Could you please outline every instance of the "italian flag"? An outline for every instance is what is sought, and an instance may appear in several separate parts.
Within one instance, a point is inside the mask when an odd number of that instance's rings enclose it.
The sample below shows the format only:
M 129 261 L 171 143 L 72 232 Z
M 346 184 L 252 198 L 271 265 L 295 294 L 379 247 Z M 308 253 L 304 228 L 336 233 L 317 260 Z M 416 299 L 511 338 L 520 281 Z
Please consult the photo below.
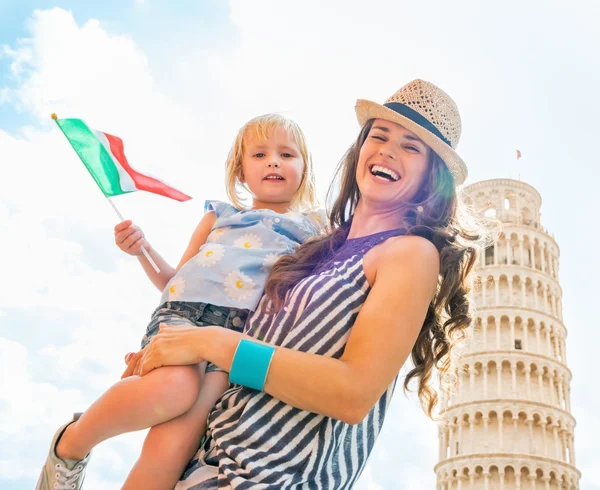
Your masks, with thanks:
M 123 141 L 118 137 L 92 129 L 79 119 L 59 119 L 53 114 L 52 116 L 106 197 L 119 195 L 141 190 L 154 193 L 180 201 L 186 201 L 192 198 L 162 181 L 136 171 L 129 164 L 125 155 Z

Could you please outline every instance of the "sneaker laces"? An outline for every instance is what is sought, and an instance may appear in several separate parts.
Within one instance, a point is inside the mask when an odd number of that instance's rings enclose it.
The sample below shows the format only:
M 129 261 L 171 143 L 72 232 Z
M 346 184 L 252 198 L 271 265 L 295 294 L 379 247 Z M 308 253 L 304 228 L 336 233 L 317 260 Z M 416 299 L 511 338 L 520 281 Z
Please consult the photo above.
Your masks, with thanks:
M 72 470 L 70 470 L 59 463 L 55 465 L 56 472 L 55 477 L 56 482 L 54 484 L 53 488 L 57 490 L 72 490 L 77 488 L 77 484 L 75 482 L 80 478 L 81 474 L 84 469 L 83 465 L 79 464 Z

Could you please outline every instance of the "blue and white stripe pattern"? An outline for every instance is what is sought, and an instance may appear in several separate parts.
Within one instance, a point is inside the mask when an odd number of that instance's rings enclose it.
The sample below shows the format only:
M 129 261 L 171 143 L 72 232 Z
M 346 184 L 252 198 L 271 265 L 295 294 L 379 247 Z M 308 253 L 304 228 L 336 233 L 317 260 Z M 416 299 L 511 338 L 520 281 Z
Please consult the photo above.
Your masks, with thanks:
M 352 488 L 361 473 L 380 431 L 395 385 L 394 381 L 361 423 L 353 425 L 292 407 L 265 393 L 238 386 L 231 387 L 218 401 L 209 418 L 206 442 L 191 463 L 177 486 L 177 490 L 253 489 L 275 490 L 288 489 L 340 490 Z M 370 289 L 363 270 L 363 255 L 367 250 L 391 236 L 400 234 L 399 229 L 347 241 L 340 250 L 350 248 L 354 253 L 337 254 L 320 273 L 305 278 L 288 293 L 284 307 L 279 312 L 268 314 L 270 301 L 264 296 L 246 324 L 247 334 L 272 344 L 310 353 L 339 358 L 342 354 L 351 328 Z

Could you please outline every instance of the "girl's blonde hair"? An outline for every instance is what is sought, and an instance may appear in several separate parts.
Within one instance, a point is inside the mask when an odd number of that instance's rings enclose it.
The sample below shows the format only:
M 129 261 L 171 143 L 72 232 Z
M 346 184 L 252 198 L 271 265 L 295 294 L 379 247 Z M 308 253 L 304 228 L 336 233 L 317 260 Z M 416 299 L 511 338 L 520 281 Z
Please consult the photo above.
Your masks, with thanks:
M 247 122 L 239 131 L 229 153 L 226 164 L 226 191 L 231 202 L 237 209 L 248 209 L 244 202 L 243 192 L 249 192 L 248 188 L 239 180 L 242 173 L 242 161 L 246 145 L 247 137 L 251 135 L 257 140 L 266 140 L 275 129 L 282 129 L 292 136 L 299 148 L 304 164 L 302 180 L 291 204 L 291 209 L 297 211 L 307 211 L 318 207 L 315 180 L 311 156 L 309 152 L 305 136 L 299 125 L 289 118 L 279 114 L 270 113 L 256 117 Z

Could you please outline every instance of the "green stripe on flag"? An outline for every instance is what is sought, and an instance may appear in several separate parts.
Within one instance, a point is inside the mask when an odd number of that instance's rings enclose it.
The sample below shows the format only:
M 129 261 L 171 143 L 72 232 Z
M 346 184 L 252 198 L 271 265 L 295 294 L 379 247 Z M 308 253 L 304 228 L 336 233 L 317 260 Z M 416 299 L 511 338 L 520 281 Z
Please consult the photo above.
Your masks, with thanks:
M 133 191 L 125 191 L 121 188 L 119 174 L 112 157 L 103 145 L 83 121 L 79 119 L 58 119 L 56 122 L 106 197 L 128 193 Z

